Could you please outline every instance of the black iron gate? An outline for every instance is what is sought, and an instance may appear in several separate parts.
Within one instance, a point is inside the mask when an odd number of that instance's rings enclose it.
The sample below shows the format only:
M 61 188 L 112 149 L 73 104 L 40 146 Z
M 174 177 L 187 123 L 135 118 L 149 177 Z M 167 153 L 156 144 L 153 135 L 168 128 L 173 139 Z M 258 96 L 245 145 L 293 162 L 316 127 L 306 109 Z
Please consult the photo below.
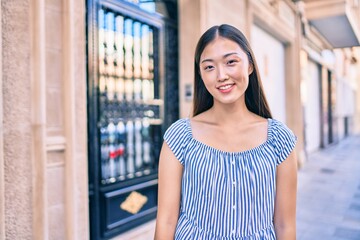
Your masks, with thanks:
M 155 217 L 157 208 L 157 172 L 158 160 L 164 130 L 178 118 L 178 45 L 177 32 L 176 1 L 151 1 L 87 0 L 87 7 L 88 103 L 88 123 L 89 173 L 90 231 L 91 239 L 108 239 L 145 222 Z M 170 18 L 156 12 L 157 4 L 161 4 L 169 14 Z

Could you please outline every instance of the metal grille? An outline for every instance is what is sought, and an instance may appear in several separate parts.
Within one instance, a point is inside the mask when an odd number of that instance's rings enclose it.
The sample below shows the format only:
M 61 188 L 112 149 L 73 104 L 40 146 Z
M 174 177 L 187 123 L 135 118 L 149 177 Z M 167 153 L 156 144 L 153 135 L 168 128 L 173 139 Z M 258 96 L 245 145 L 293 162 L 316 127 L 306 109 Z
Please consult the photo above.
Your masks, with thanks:
M 159 84 L 157 84 L 157 71 L 155 67 L 156 55 L 153 50 L 159 47 L 155 46 L 156 42 L 157 29 L 151 26 L 131 18 L 101 8 L 98 12 L 98 67 L 99 71 L 98 82 L 99 116 L 99 125 L 101 160 L 101 184 L 107 184 L 143 176 L 156 172 L 156 162 L 154 153 L 159 151 L 154 148 L 154 135 L 159 134 L 156 127 L 163 123 L 161 116 L 163 102 L 159 97 Z

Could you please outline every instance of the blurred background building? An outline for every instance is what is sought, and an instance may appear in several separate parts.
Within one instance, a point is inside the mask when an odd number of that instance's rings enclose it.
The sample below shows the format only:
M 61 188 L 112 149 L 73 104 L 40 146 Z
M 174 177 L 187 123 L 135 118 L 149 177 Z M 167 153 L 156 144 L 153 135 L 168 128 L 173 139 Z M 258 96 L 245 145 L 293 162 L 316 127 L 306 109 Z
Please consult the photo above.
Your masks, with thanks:
M 0 239 L 107 239 L 121 236 L 126 231 L 142 225 L 156 216 L 157 173 L 157 160 L 165 129 L 178 118 L 190 116 L 193 84 L 193 61 L 195 46 L 200 35 L 210 26 L 225 23 L 231 24 L 242 30 L 250 41 L 256 56 L 264 86 L 274 118 L 286 123 L 298 137 L 297 151 L 300 165 L 306 164 L 307 154 L 337 143 L 347 136 L 360 132 L 360 0 L 305 0 L 301 1 L 281 0 L 110 0 L 0 0 L 1 5 L 0 114 Z

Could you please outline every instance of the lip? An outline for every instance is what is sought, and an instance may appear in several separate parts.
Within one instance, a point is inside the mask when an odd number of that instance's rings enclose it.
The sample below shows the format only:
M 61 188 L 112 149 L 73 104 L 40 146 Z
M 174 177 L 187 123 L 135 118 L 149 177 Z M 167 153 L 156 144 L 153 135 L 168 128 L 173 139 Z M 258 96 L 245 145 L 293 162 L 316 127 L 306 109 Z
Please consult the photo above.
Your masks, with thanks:
M 224 84 L 217 87 L 218 90 L 223 93 L 227 93 L 229 92 L 234 88 L 235 84 L 234 83 L 230 83 L 228 84 Z

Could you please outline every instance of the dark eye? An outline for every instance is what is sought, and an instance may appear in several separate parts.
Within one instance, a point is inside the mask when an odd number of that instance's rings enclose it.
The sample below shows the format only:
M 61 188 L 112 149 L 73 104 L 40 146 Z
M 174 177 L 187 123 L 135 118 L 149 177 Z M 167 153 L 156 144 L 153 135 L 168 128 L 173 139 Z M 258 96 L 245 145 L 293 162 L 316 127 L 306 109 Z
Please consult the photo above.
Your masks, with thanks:
M 206 67 L 205 65 L 204 70 L 209 70 L 213 69 L 213 66 L 209 65 L 207 66 Z
M 231 61 L 230 59 L 227 63 L 228 65 L 232 65 L 238 62 L 237 60 L 233 59 Z

